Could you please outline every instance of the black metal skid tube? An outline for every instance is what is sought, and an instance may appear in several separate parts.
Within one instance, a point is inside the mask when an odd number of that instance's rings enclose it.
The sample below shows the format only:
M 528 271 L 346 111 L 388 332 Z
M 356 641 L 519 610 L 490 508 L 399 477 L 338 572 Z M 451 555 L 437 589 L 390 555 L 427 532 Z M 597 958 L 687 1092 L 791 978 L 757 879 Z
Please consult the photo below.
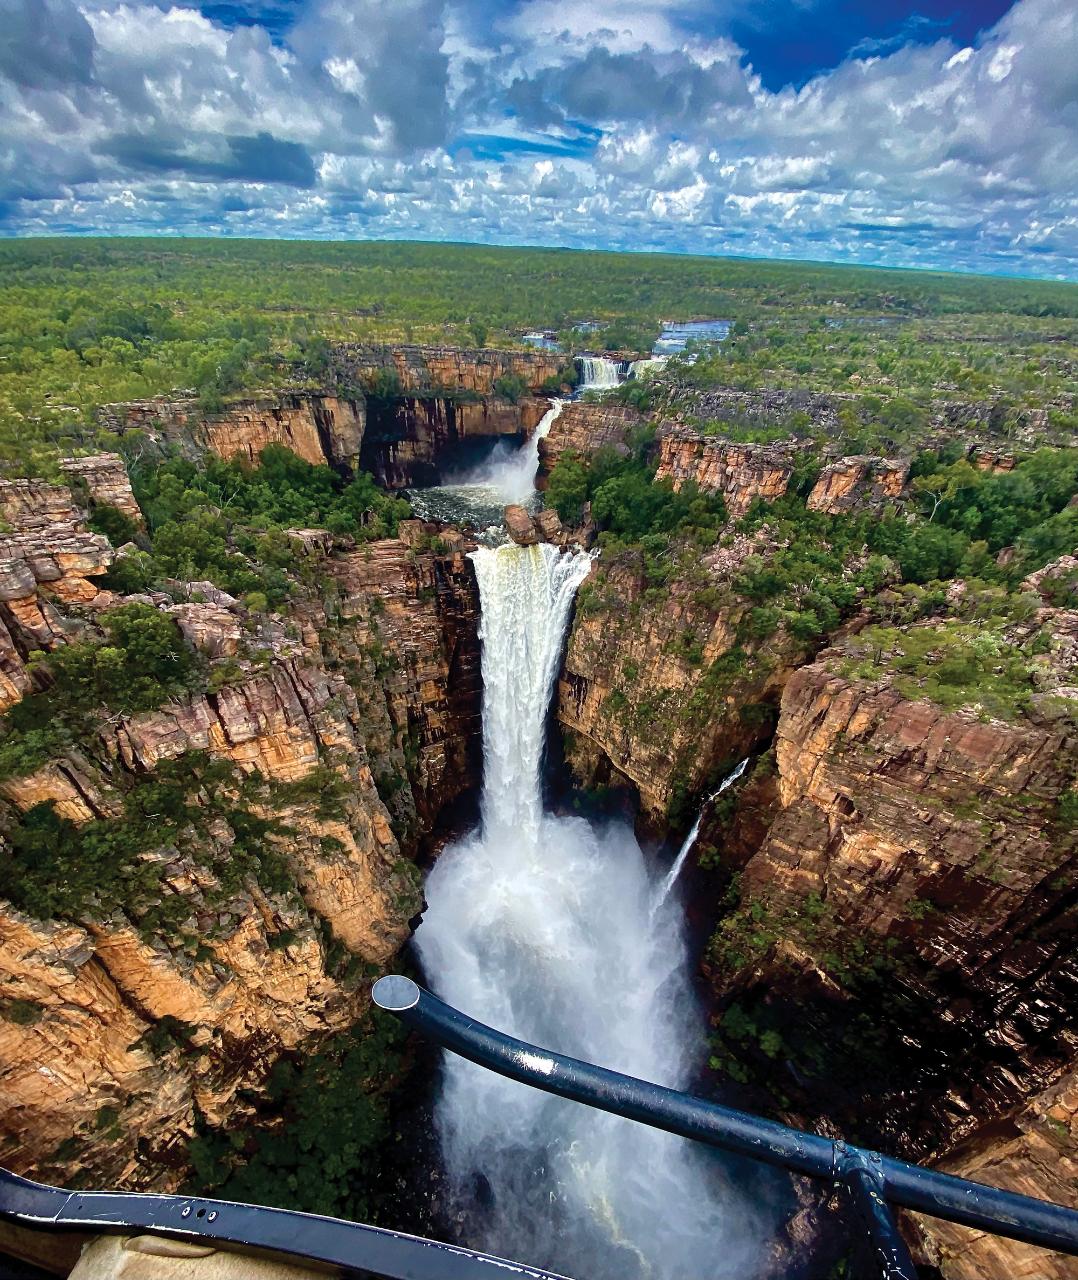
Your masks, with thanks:
M 298 1263 L 307 1260 L 343 1269 L 345 1273 L 384 1280 L 566 1280 L 552 1272 L 456 1246 L 372 1226 L 293 1211 L 197 1197 L 109 1192 L 74 1192 L 34 1182 L 0 1169 L 0 1216 L 26 1228 L 112 1234 L 149 1233 L 273 1254 Z
M 894 1205 L 1071 1255 L 1078 1255 L 1078 1210 L 994 1188 L 821 1137 L 540 1048 L 501 1033 L 459 1012 L 405 977 L 385 976 L 374 984 L 374 1001 L 414 1030 L 475 1063 L 539 1089 L 779 1167 L 828 1181 L 843 1181 L 849 1152 L 864 1155 L 878 1170 L 883 1196 Z

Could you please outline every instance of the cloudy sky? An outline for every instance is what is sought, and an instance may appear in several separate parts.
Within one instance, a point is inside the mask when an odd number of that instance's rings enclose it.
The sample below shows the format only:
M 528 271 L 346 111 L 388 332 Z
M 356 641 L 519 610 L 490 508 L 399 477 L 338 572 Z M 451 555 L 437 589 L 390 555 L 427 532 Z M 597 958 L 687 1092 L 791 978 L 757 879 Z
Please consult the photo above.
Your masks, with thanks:
M 689 251 L 952 267 L 1078 278 L 1078 0 L 757 0 L 213 0 L 0 0 L 0 231 L 9 234 L 83 232 L 219 234 L 349 238 L 411 238 Z

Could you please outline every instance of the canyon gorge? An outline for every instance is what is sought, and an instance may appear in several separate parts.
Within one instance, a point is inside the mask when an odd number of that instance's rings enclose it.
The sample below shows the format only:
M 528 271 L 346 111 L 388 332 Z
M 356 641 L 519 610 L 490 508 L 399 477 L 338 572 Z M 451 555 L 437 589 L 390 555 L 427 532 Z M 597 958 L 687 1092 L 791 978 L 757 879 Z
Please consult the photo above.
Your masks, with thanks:
M 958 441 L 952 463 L 987 476 L 1011 473 L 1051 424 L 1031 414 L 1001 437 L 990 404 L 939 404 L 923 441 L 889 457 L 845 445 L 844 397 L 673 390 L 658 408 L 573 394 L 579 375 L 558 352 L 339 344 L 326 371 L 272 394 L 237 397 L 217 413 L 184 396 L 104 406 L 98 420 L 114 449 L 65 460 L 60 478 L 0 480 L 0 710 L 45 707 L 65 652 L 94 654 L 94 680 L 137 660 L 143 628 L 186 672 L 155 705 L 96 704 L 39 749 L 39 725 L 19 722 L 23 755 L 0 762 L 0 838 L 20 871 L 0 884 L 0 1166 L 66 1186 L 176 1189 L 192 1176 L 191 1140 L 257 1123 L 275 1066 L 370 1022 L 369 982 L 411 952 L 434 988 L 465 1011 L 524 1038 L 984 1181 L 1063 1202 L 1078 1176 L 1078 843 L 1078 607 L 1074 556 L 1053 554 L 1005 590 L 968 575 L 906 572 L 901 551 L 870 538 L 917 522 L 918 450 Z M 482 1245 L 547 1259 L 546 1220 L 520 1215 L 557 1189 L 561 1227 L 586 1272 L 697 1277 L 719 1239 L 730 1275 L 745 1275 L 761 1238 L 775 1260 L 829 1241 L 836 1216 L 796 1187 L 748 1194 L 730 1175 L 626 1125 L 613 1130 L 458 1063 L 447 1069 L 437 1119 L 452 1202 L 467 1203 L 483 1173 Z M 166 498 L 194 530 L 241 501 L 224 480 L 195 502 L 197 470 L 286 454 L 343 482 L 373 476 L 382 500 L 475 478 L 520 508 L 503 532 L 367 507 L 352 526 L 245 527 L 227 554 L 278 571 L 229 591 L 209 577 L 134 573 L 156 544 Z M 1075 1261 L 911 1215 L 905 1228 L 928 1275 L 1074 1280 Z M 644 465 L 654 486 L 689 513 L 663 544 L 610 535 L 610 490 L 539 513 L 530 485 L 557 499 L 559 472 Z M 834 549 L 835 568 L 813 561 L 794 588 L 767 585 L 800 551 L 794 508 L 810 543 Z M 678 846 L 699 819 L 683 875 L 670 899 L 653 900 Z M 598 1232 L 573 1181 L 603 1188 L 605 1228 Z M 683 1206 L 661 1229 L 648 1223 L 649 1196 Z M 518 1153 L 541 1149 L 550 1167 L 532 1180 Z M 629 1011 L 615 1028 L 601 998 L 612 991 Z M 174 488 L 139 489 L 167 461 Z M 954 675 L 925 685 L 923 655 Z M 799 1207 L 795 1226 L 778 1226 L 777 1205 Z M 168 566 L 200 565 L 193 541 Z M 741 439 L 764 422 L 777 438 Z M 601 1262 L 613 1239 L 623 1262 Z

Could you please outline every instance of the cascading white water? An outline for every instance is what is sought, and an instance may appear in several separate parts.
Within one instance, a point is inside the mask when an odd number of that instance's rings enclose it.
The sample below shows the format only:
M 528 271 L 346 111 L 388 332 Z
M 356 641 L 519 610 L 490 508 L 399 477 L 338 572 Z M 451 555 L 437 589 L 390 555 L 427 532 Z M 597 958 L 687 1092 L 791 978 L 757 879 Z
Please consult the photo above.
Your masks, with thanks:
M 471 490 L 470 494 L 462 493 L 461 497 L 471 497 L 473 501 L 488 501 L 494 504 L 527 504 L 535 494 L 535 482 L 539 464 L 539 441 L 545 437 L 567 402 L 562 399 L 554 398 L 529 439 L 519 448 L 504 448 L 499 444 L 491 456 L 480 465 L 465 473 L 448 477 L 440 489 Z
M 660 900 L 631 828 L 619 822 L 599 829 L 583 819 L 555 816 L 542 809 L 541 769 L 546 715 L 574 593 L 590 567 L 589 557 L 541 546 L 480 548 L 473 555 L 482 604 L 484 767 L 480 830 L 442 852 L 426 884 L 428 907 L 415 939 L 426 977 L 438 994 L 466 1013 L 525 1040 L 663 1084 L 685 1087 L 695 1064 L 702 1015 L 692 1006 L 681 917 L 674 898 Z M 588 1280 L 694 1280 L 753 1275 L 753 1211 L 727 1181 L 713 1153 L 671 1136 L 507 1081 L 449 1054 L 436 1118 L 451 1199 L 466 1242 Z
M 656 911 L 666 901 L 678 879 L 684 864 L 696 843 L 704 816 L 709 806 L 718 796 L 722 794 L 742 776 L 749 762 L 747 758 L 740 762 L 715 791 L 707 797 L 700 809 L 693 825 L 682 845 L 670 870 L 661 883 L 656 897 L 655 906 Z
M 620 382 L 620 363 L 603 357 L 587 356 L 578 356 L 581 366 L 582 381 L 579 385 L 579 390 L 606 390 L 618 386 Z
M 654 375 L 664 368 L 668 361 L 670 356 L 660 355 L 633 361 L 629 367 L 629 379 L 641 379 Z

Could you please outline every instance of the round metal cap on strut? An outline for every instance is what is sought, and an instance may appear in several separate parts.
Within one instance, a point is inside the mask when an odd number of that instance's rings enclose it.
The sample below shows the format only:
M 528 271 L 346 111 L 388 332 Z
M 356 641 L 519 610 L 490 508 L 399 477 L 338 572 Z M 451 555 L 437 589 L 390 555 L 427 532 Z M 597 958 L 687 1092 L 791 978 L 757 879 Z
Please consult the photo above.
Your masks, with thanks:
M 410 979 L 401 975 L 386 975 L 375 981 L 372 990 L 372 998 L 378 1007 L 389 1012 L 402 1012 L 415 1007 L 420 1000 L 420 988 Z

